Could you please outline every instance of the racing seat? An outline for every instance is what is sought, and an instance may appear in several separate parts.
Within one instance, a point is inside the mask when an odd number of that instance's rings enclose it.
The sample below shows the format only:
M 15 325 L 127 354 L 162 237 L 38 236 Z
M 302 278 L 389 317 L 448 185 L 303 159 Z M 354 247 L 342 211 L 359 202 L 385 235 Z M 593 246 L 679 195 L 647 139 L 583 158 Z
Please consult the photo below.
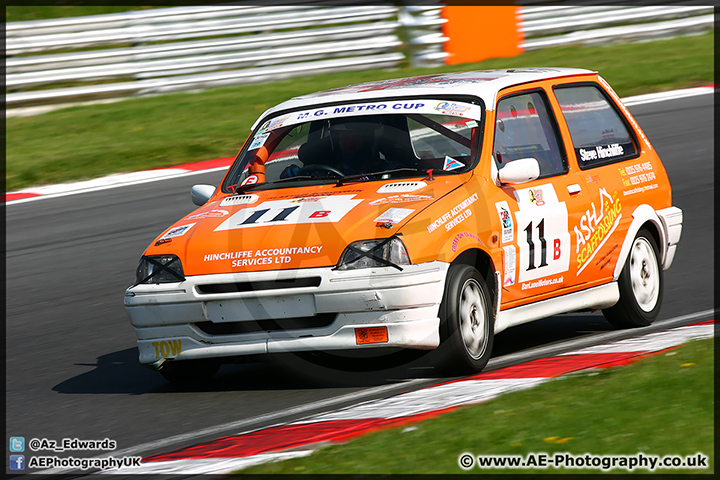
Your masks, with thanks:
M 300 146 L 298 150 L 298 158 L 302 164 L 301 166 L 316 164 L 326 164 L 330 166 L 333 152 L 332 144 L 329 137 L 324 138 L 319 140 L 311 140 Z

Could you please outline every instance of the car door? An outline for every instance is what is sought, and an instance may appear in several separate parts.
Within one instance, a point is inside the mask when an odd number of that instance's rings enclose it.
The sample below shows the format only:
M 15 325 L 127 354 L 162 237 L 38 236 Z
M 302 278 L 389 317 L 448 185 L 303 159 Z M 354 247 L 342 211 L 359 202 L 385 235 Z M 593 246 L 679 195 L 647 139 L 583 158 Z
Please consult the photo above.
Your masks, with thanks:
M 500 184 L 495 206 L 502 225 L 501 243 L 503 260 L 503 283 L 502 308 L 508 308 L 560 295 L 580 287 L 580 280 L 574 275 L 569 275 L 573 261 L 573 225 L 577 224 L 589 198 L 576 169 L 569 166 L 566 150 L 547 92 L 542 88 L 530 88 L 526 87 L 506 90 L 496 103 L 493 145 L 493 160 L 498 171 L 517 160 L 525 158 L 536 158 L 540 168 L 538 179 L 518 184 Z
M 571 226 L 575 243 L 576 268 L 573 275 L 588 285 L 610 281 L 631 219 L 631 214 L 637 198 L 647 195 L 657 186 L 656 172 L 663 167 L 640 157 L 640 144 L 628 122 L 599 84 L 592 82 L 577 82 L 554 86 L 553 90 L 562 114 L 561 120 L 567 124 L 572 143 L 570 154 L 578 165 L 583 184 L 588 190 L 590 201 L 577 224 Z

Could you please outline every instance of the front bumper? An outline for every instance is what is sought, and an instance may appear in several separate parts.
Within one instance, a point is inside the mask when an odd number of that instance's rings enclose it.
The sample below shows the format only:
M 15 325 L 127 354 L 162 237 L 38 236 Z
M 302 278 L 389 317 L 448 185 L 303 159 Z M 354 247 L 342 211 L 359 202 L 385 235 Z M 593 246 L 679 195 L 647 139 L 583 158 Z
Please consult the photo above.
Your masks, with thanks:
M 342 271 L 324 268 L 195 276 L 188 276 L 184 282 L 153 285 L 139 285 L 126 289 L 125 306 L 137 334 L 141 364 L 157 364 L 164 359 L 179 360 L 312 350 L 328 350 L 377 347 L 396 347 L 431 349 L 439 345 L 439 324 L 438 311 L 442 298 L 448 263 L 431 262 L 423 264 L 404 266 L 401 272 L 389 267 Z M 364 344 L 359 338 L 356 329 L 385 327 L 388 335 Z

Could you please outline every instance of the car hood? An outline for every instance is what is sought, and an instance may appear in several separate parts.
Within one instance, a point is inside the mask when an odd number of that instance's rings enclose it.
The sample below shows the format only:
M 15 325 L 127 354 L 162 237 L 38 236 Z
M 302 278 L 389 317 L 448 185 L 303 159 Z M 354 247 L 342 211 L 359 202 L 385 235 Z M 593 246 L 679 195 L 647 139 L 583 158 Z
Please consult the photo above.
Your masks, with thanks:
M 177 222 L 154 241 L 148 249 L 145 255 L 174 254 L 180 256 L 185 275 L 195 275 L 335 266 L 345 248 L 354 241 L 389 237 L 397 233 L 421 211 L 463 183 L 466 175 L 452 175 L 423 180 L 361 182 L 342 186 L 326 185 L 251 191 L 245 194 L 217 198 Z

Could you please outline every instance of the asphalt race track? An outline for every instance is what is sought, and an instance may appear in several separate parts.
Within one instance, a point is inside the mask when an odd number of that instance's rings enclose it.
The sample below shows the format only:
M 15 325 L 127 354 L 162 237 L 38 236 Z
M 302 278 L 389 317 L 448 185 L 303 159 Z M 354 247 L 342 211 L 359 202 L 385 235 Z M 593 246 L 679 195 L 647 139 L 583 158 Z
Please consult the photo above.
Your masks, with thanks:
M 200 440 L 265 426 L 311 413 L 436 382 L 434 370 L 421 361 L 392 370 L 336 374 L 300 361 L 226 365 L 205 389 L 194 391 L 170 387 L 160 375 L 137 364 L 136 336 L 123 308 L 123 292 L 134 281 L 134 269 L 143 250 L 161 230 L 195 208 L 189 194 L 191 184 L 220 182 L 222 171 L 7 206 L 6 437 L 104 439 L 117 440 L 117 451 L 142 456 L 195 443 Z M 684 211 L 683 235 L 672 268 L 665 273 L 665 295 L 659 321 L 652 328 L 672 318 L 714 308 L 714 214 L 713 95 L 700 96 L 637 106 L 631 109 L 663 160 L 674 188 L 674 204 Z M 501 364 L 506 356 L 537 355 L 537 347 L 561 348 L 566 340 L 606 335 L 613 330 L 599 313 L 558 316 L 510 329 L 498 335 L 490 368 Z M 234 422 L 233 428 L 207 429 Z M 72 452 L 77 457 L 101 452 Z M 345 395 L 340 401 L 320 402 Z

